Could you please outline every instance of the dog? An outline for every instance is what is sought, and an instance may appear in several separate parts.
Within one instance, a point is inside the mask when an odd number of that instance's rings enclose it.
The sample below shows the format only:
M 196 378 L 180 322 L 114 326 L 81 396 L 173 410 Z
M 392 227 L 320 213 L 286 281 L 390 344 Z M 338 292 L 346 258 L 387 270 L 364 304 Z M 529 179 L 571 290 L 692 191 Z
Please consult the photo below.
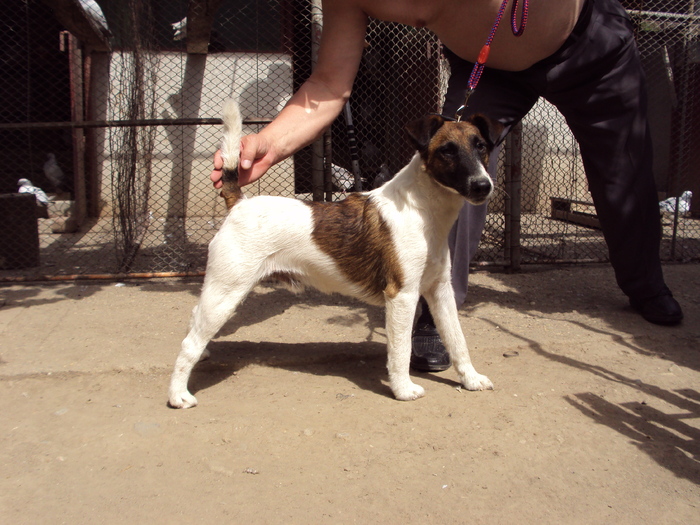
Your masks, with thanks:
M 486 202 L 494 188 L 485 166 L 503 126 L 479 113 L 462 122 L 450 121 L 439 115 L 430 115 L 407 125 L 408 136 L 417 150 L 410 162 L 390 180 L 373 191 L 350 194 L 340 202 L 308 202 L 276 196 L 244 197 L 236 180 L 242 126 L 237 102 L 228 102 L 223 109 L 224 139 L 221 150 L 224 161 L 222 194 L 230 210 L 222 226 L 210 243 L 206 272 L 200 299 L 192 314 L 189 332 L 184 340 L 170 380 L 169 403 L 174 408 L 191 408 L 198 403 L 186 386 L 195 363 L 209 355 L 206 346 L 258 282 L 272 277 L 280 279 L 297 291 L 307 284 L 327 293 L 342 293 L 371 303 L 385 306 L 389 381 L 392 392 L 398 400 L 413 400 L 424 396 L 424 388 L 412 382 L 409 373 L 412 329 L 419 296 L 424 296 L 464 388 L 471 390 L 493 389 L 492 382 L 473 367 L 459 320 L 452 286 L 448 234 L 465 200 L 477 205 Z

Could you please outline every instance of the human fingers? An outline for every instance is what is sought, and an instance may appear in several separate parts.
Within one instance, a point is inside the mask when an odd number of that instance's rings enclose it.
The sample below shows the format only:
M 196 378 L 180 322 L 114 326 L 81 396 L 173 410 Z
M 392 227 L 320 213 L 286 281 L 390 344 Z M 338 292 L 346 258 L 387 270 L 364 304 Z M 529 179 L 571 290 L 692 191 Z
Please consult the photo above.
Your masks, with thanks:
M 215 188 L 219 189 L 223 184 L 221 180 L 223 173 L 223 159 L 221 156 L 221 150 L 217 150 L 214 155 L 214 168 L 210 174 L 210 178 L 212 181 Z
M 241 186 L 257 181 L 269 168 L 274 162 L 267 141 L 266 143 L 258 134 L 244 136 L 242 140 L 238 174 L 238 181 Z
M 240 186 L 244 186 L 253 183 L 262 177 L 272 165 L 272 163 L 268 161 L 266 157 L 254 160 L 249 169 L 245 170 L 239 167 L 239 174 L 238 181 Z

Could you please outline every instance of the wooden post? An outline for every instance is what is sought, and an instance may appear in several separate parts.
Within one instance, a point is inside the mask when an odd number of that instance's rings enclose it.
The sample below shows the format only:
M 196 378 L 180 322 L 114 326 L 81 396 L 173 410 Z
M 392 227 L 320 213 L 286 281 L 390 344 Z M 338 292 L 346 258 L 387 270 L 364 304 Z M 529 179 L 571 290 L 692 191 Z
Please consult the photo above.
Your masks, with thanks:
M 85 134 L 83 128 L 75 127 L 72 132 L 73 144 L 74 200 L 71 225 L 66 224 L 66 231 L 76 231 L 85 219 L 87 210 L 85 175 Z M 82 122 L 84 118 L 85 105 L 84 100 L 83 55 L 78 39 L 67 32 L 69 56 L 69 69 L 71 96 L 71 118 L 73 122 Z

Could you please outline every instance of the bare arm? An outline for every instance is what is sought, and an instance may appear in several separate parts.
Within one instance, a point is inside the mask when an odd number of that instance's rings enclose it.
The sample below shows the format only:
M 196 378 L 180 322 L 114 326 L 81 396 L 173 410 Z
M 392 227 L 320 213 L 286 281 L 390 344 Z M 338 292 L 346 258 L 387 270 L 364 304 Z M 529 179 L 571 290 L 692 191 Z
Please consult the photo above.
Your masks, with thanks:
M 351 92 L 362 54 L 367 23 L 367 17 L 353 0 L 324 0 L 323 5 L 323 30 L 316 67 L 307 81 L 300 87 L 277 117 L 259 133 L 245 136 L 242 140 L 239 170 L 239 184 L 244 185 L 256 181 L 274 164 L 286 158 L 315 140 L 333 121 L 341 111 Z M 211 176 L 216 187 L 220 186 L 221 171 L 221 161 L 217 151 L 215 158 L 215 169 Z

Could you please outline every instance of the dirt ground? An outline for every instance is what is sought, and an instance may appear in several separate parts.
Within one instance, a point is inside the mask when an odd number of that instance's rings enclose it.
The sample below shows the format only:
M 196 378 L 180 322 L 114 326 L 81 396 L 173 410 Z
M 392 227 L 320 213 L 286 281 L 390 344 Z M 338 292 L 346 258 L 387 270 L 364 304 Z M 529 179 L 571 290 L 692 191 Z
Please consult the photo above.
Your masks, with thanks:
M 0 521 L 7 523 L 343 523 L 700 524 L 700 266 L 666 266 L 666 278 L 687 314 L 680 328 L 651 326 L 632 311 L 615 285 L 610 267 L 530 268 L 519 274 L 477 272 L 473 277 L 469 302 L 460 313 L 476 368 L 494 381 L 494 391 L 470 392 L 459 389 L 454 372 L 413 375 L 427 390 L 426 397 L 412 402 L 394 401 L 388 388 L 382 310 L 339 297 L 307 292 L 299 296 L 271 286 L 259 286 L 210 347 L 212 359 L 197 366 L 190 384 L 200 406 L 189 410 L 173 410 L 166 405 L 169 376 L 201 284 L 197 281 L 65 283 L 0 287 L 0 465 Z

